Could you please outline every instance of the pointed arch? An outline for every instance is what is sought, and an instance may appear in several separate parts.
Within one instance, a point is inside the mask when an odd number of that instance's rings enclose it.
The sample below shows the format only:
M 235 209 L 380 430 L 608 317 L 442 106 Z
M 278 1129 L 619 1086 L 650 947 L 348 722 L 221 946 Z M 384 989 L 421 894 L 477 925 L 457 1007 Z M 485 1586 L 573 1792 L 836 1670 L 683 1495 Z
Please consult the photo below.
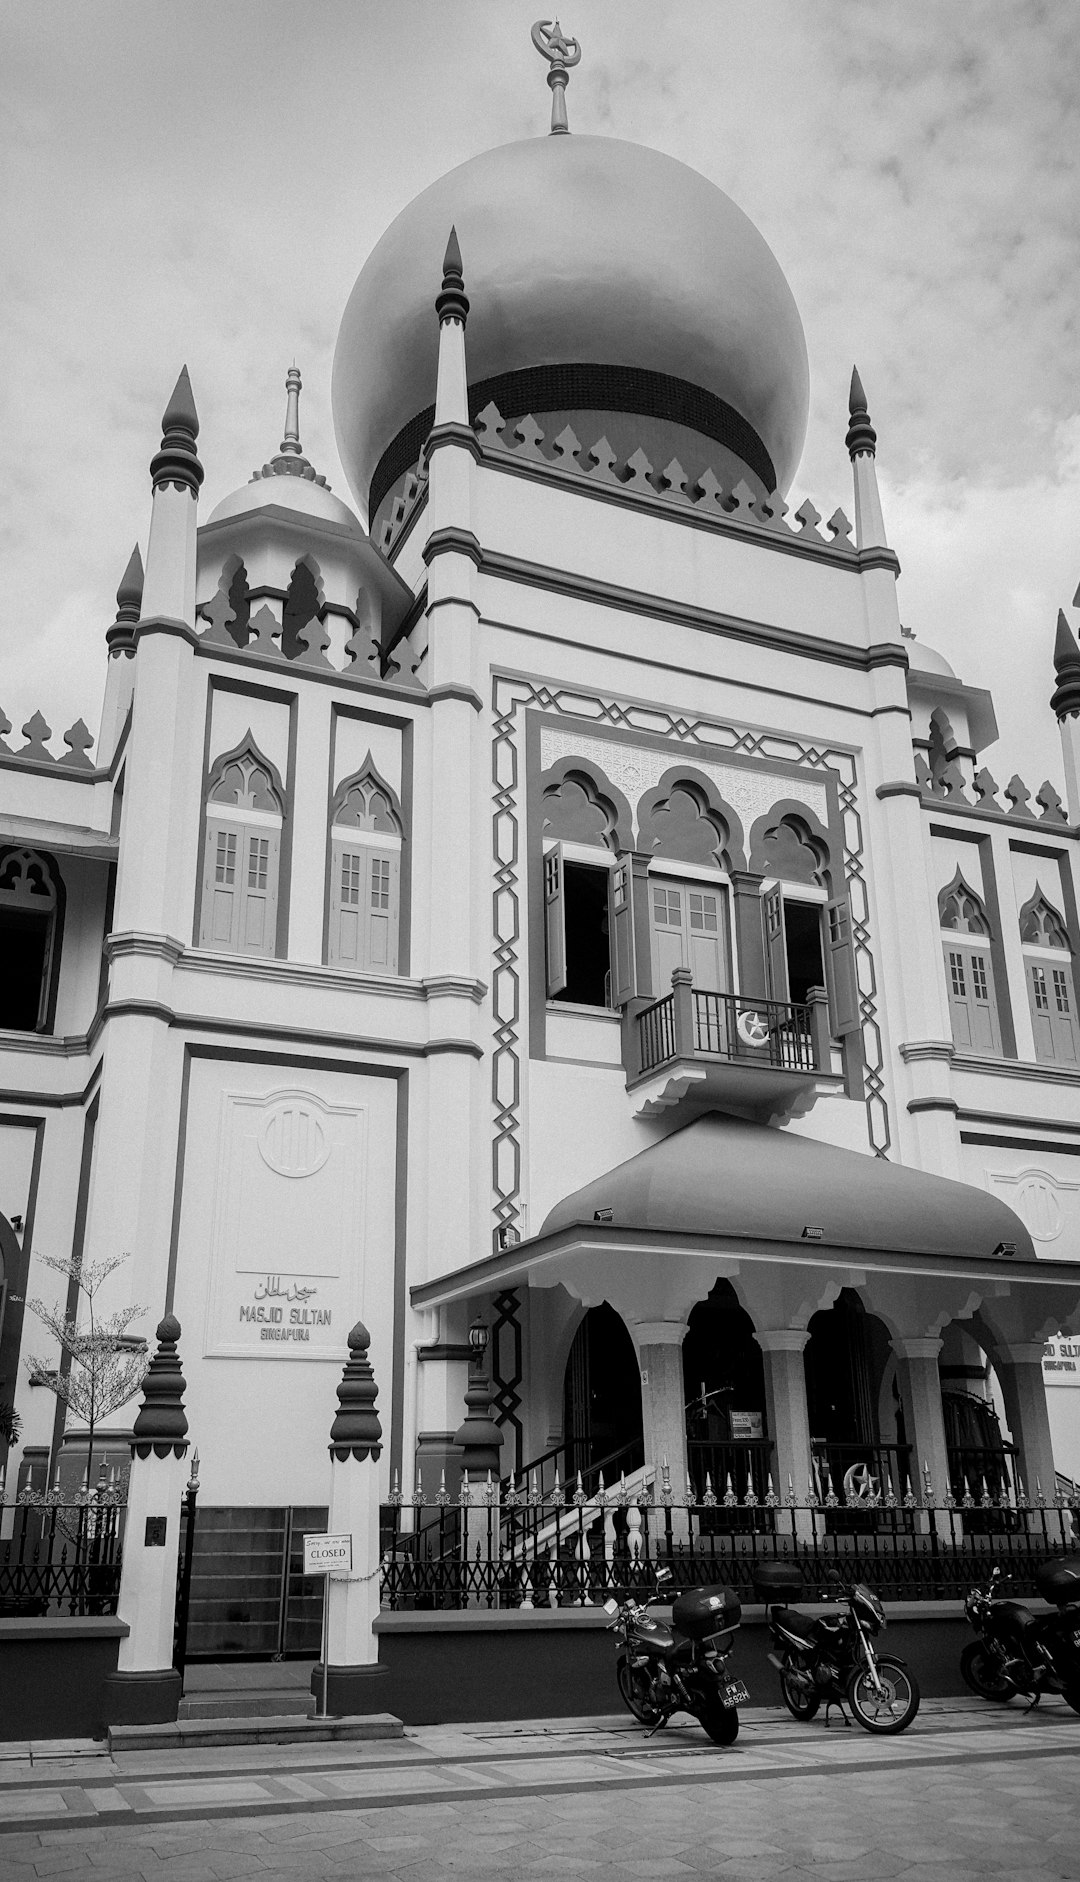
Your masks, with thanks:
M 991 924 L 982 900 L 966 881 L 958 867 L 953 878 L 938 894 L 940 928 L 959 933 L 991 938 L 992 934 Z
M 331 803 L 329 838 L 330 889 L 327 908 L 326 961 L 348 971 L 387 974 L 400 973 L 402 855 L 406 824 L 398 796 L 376 767 L 369 751 L 360 769 L 340 782 Z
M 1038 881 L 1033 893 L 1021 908 L 1019 916 L 1020 936 L 1023 944 L 1059 949 L 1072 953 L 1071 944 L 1064 918 L 1046 897 Z
M 206 795 L 207 802 L 284 816 L 285 792 L 277 767 L 260 752 L 250 727 L 240 742 L 215 760 L 208 775 Z
M 287 660 L 295 660 L 305 652 L 305 644 L 300 637 L 301 631 L 313 620 L 321 621 L 325 600 L 325 591 L 319 566 L 313 555 L 306 553 L 295 563 L 289 582 L 283 606 L 281 644 L 281 653 Z
M 404 833 L 404 823 L 399 798 L 377 769 L 369 751 L 360 769 L 340 783 L 334 795 L 331 810 L 331 825 L 401 838 Z

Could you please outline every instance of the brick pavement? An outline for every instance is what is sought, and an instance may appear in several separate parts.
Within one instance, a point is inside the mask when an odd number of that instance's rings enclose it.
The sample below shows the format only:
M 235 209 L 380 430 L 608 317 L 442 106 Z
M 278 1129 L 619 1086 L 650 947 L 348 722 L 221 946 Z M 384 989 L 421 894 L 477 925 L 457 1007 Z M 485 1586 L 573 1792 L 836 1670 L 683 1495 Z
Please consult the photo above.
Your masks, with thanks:
M 779 1712 L 749 1712 L 736 1747 L 719 1751 L 689 1721 L 648 1739 L 627 1719 L 412 1729 L 405 1740 L 365 1746 L 251 1747 L 226 1752 L 102 1754 L 87 1745 L 0 1756 L 0 1882 L 75 1874 L 118 1882 L 228 1882 L 247 1876 L 282 1882 L 341 1876 L 422 1882 L 468 1873 L 492 1882 L 529 1877 L 724 1877 L 739 1882 L 805 1875 L 821 1882 L 899 1877 L 910 1882 L 970 1882 L 999 1875 L 1080 1879 L 1079 1717 L 1052 1700 L 1032 1714 L 959 1702 L 927 1704 L 912 1731 L 898 1739 L 874 1739 L 853 1728 L 798 1725 Z

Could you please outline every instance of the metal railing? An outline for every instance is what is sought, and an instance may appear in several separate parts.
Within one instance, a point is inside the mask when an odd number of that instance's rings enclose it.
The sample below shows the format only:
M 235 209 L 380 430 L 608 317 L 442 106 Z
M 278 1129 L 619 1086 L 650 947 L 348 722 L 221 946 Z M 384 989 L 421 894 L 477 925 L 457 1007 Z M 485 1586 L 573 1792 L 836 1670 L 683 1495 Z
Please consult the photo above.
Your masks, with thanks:
M 711 1491 L 721 1496 L 731 1492 L 742 1501 L 751 1490 L 761 1505 L 774 1486 L 771 1475 L 774 1446 L 769 1438 L 721 1441 L 687 1439 L 688 1470 L 691 1487 L 698 1503 Z
M 620 1501 L 616 1492 L 564 1506 L 523 1498 L 502 1509 L 494 1486 L 457 1502 L 417 1509 L 397 1501 L 383 1511 L 382 1607 L 391 1610 L 531 1609 L 597 1605 L 619 1589 L 651 1590 L 658 1567 L 670 1569 L 673 1590 L 710 1583 L 729 1584 L 745 1602 L 755 1601 L 754 1576 L 759 1563 L 781 1559 L 799 1568 L 805 1600 L 823 1599 L 834 1570 L 847 1583 L 865 1579 L 887 1600 L 960 1599 L 996 1565 L 1005 1570 L 1017 1596 L 1031 1595 L 1039 1566 L 1073 1551 L 1080 1521 L 1080 1506 L 1012 1499 L 934 1503 L 915 1499 L 868 1499 L 861 1505 L 867 1521 L 855 1529 L 836 1524 L 835 1516 L 855 1509 L 836 1500 L 797 1505 L 730 1493 L 692 1504 Z
M 576 1489 L 582 1489 L 590 1496 L 605 1483 L 613 1483 L 621 1473 L 630 1475 L 644 1463 L 644 1442 L 639 1438 L 590 1464 L 579 1464 L 578 1457 L 585 1447 L 574 1440 L 552 1448 L 500 1480 L 500 1501 L 515 1491 L 538 1498 L 570 1501 Z
M 901 1502 L 912 1488 L 911 1445 L 842 1443 L 811 1439 L 811 1453 L 816 1493 L 823 1501 L 832 1491 L 841 1504 L 858 1503 L 877 1497 L 885 1498 L 891 1495 Z
M 638 1056 L 642 1075 L 673 1058 L 699 1058 L 751 1064 L 810 1074 L 826 1065 L 827 1004 L 822 1007 L 824 1019 L 815 1026 L 816 1007 L 696 989 L 678 972 L 672 993 L 649 1005 L 637 1015 Z
M 67 1502 L 52 1492 L 0 1506 L 0 1618 L 32 1618 L 51 1616 L 115 1615 L 119 1593 L 125 1506 L 109 1493 Z

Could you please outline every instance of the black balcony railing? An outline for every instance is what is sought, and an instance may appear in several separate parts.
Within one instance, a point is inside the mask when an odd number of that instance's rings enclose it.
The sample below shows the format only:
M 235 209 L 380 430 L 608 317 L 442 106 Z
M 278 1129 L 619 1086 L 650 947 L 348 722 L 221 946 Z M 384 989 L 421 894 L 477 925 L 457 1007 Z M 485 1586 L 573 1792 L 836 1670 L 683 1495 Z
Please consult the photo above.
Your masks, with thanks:
M 0 1617 L 29 1619 L 50 1616 L 114 1615 L 119 1593 L 124 1507 L 109 1496 L 65 1504 L 51 1493 L 36 1500 L 0 1506 Z
M 911 1445 L 838 1443 L 812 1439 L 811 1452 L 817 1496 L 823 1501 L 833 1494 L 842 1505 L 892 1496 L 901 1502 L 912 1489 L 918 1491 L 920 1486 L 912 1481 Z
M 688 1471 L 693 1493 L 698 1503 L 711 1492 L 720 1499 L 733 1496 L 742 1502 L 751 1491 L 759 1504 L 763 1504 L 771 1489 L 775 1489 L 771 1476 L 774 1446 L 771 1440 L 762 1438 L 736 1441 L 716 1441 L 689 1439 L 687 1443 Z
M 828 1007 L 824 995 L 803 1005 L 697 989 L 681 969 L 674 975 L 673 991 L 637 1014 L 638 1054 L 641 1075 L 673 1059 L 705 1059 L 809 1074 L 829 1067 Z

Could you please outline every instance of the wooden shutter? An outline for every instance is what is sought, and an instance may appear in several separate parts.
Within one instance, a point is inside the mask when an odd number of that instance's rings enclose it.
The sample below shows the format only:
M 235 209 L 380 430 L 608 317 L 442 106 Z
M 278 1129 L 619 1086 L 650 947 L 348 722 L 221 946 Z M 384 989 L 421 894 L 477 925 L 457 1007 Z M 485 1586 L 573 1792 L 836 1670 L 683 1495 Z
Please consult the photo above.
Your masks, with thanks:
M 826 956 L 833 1029 L 835 1034 L 842 1037 L 858 1030 L 860 1025 L 859 996 L 851 928 L 849 897 L 845 894 L 830 901 L 826 906 L 827 938 Z
M 206 827 L 203 886 L 200 927 L 200 947 L 223 951 L 237 951 L 240 921 L 240 900 L 239 885 L 243 859 L 244 830 L 235 824 L 208 820 Z
M 724 955 L 724 891 L 686 884 L 688 918 L 688 964 L 692 973 L 694 987 L 702 991 L 720 992 L 725 990 Z
M 1001 1052 L 991 962 L 989 951 L 983 952 L 972 949 L 968 957 L 971 983 L 971 997 L 973 1020 L 973 1044 L 976 1051 L 996 1054 Z
M 397 852 L 370 847 L 366 851 L 365 965 L 374 973 L 392 974 L 397 972 L 400 857 Z
M 636 993 L 632 871 L 630 858 L 619 862 L 611 873 L 609 892 L 609 925 L 612 938 L 612 1005 L 619 1007 L 625 1005 Z
M 565 902 L 563 890 L 563 861 L 562 846 L 558 844 L 544 856 L 544 892 L 547 992 L 548 998 L 553 998 L 565 989 L 567 982 L 565 921 Z
M 361 966 L 361 909 L 366 887 L 365 858 L 362 848 L 351 848 L 335 842 L 332 850 L 330 912 L 328 939 L 328 959 L 331 964 L 354 968 Z
M 778 885 L 762 896 L 762 914 L 766 975 L 766 998 L 785 1003 L 789 1000 L 785 930 L 782 891 Z
M 1042 1061 L 1075 1064 L 1077 1057 L 1075 1022 L 1075 997 L 1070 963 L 1064 956 L 1060 962 L 1027 960 L 1026 975 L 1036 1055 Z
M 239 890 L 241 901 L 240 948 L 241 952 L 269 957 L 275 953 L 280 833 L 276 828 L 259 827 L 239 832 L 243 856 L 243 872 Z
M 689 966 L 685 929 L 685 908 L 683 887 L 672 882 L 667 877 L 652 877 L 649 882 L 650 908 L 654 969 L 658 996 L 663 997 L 671 991 L 673 970 Z

